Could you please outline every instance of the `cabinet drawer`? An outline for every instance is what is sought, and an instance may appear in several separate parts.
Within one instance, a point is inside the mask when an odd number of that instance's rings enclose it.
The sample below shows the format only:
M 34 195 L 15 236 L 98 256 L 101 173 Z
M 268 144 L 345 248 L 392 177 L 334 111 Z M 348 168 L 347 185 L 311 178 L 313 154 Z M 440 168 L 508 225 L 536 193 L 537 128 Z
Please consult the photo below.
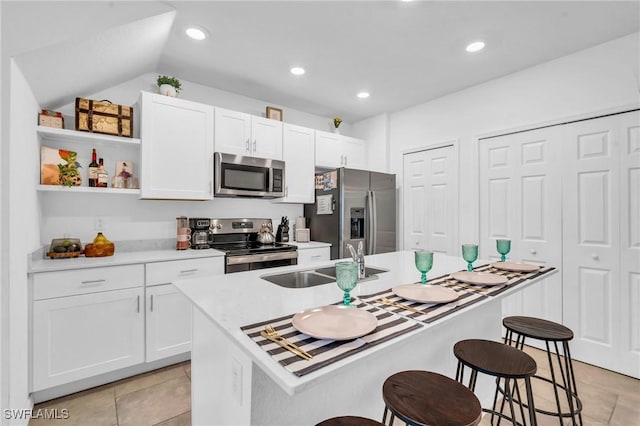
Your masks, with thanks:
M 152 263 L 146 264 L 146 285 L 156 285 L 169 283 L 177 279 L 187 278 L 198 275 L 216 275 L 224 273 L 224 257 L 211 257 L 209 258 L 204 258 Z
M 37 300 L 83 294 L 142 286 L 144 282 L 144 272 L 143 265 L 128 265 L 53 272 L 35 274 L 33 278 L 33 299 Z
M 303 264 L 315 261 L 326 261 L 330 260 L 330 247 L 322 247 L 320 248 L 306 249 L 298 250 L 298 264 Z

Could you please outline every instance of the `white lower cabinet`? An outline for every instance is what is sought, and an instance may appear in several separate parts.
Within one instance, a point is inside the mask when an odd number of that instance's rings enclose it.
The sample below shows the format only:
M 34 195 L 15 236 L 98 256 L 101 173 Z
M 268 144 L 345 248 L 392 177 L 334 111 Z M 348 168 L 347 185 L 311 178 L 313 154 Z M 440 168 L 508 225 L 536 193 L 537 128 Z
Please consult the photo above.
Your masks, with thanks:
M 166 284 L 146 288 L 146 361 L 149 362 L 191 351 L 191 334 L 192 328 L 191 324 L 192 304 L 173 284 Z
M 210 275 L 224 274 L 224 257 L 206 258 L 139 264 L 37 273 L 32 278 L 33 287 L 31 348 L 32 356 L 32 393 L 98 376 L 128 367 L 133 367 L 145 372 L 145 364 L 189 352 L 191 348 L 192 309 L 189 301 L 171 282 L 176 279 L 205 274 Z
M 33 391 L 37 391 L 105 373 L 144 362 L 144 288 L 140 287 L 54 298 L 33 301 Z
M 191 351 L 192 319 L 192 303 L 170 282 L 179 279 L 199 275 L 215 275 L 224 274 L 224 257 L 218 257 L 150 263 L 145 264 L 146 277 L 146 361 L 150 362 Z
M 303 265 L 311 262 L 318 261 L 330 261 L 330 247 L 319 247 L 321 248 L 298 249 L 298 265 Z

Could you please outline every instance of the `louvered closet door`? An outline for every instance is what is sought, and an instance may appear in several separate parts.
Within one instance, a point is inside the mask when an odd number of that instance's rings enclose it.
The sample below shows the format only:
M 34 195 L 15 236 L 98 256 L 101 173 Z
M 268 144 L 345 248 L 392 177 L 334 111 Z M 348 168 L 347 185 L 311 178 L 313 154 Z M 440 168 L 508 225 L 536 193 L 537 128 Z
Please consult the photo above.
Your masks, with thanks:
M 487 139 L 479 141 L 480 207 L 480 257 L 496 261 L 500 258 L 496 250 L 496 239 L 510 239 L 512 243 L 508 260 L 561 267 L 562 257 L 561 226 L 561 192 L 559 156 L 560 152 L 559 128 L 547 128 Z M 527 315 L 559 322 L 562 318 L 562 286 L 560 274 L 555 274 L 542 282 L 503 300 L 503 315 Z
M 563 189 L 564 239 L 564 321 L 575 333 L 572 349 L 575 358 L 636 377 L 640 376 L 638 316 L 640 273 L 638 265 L 640 242 L 638 227 L 639 151 L 638 127 L 639 119 L 637 112 L 586 121 L 567 126 L 564 158 L 565 176 Z
M 453 255 L 457 255 L 457 166 L 455 149 L 452 145 L 403 155 L 404 157 L 403 205 L 404 211 L 404 249 L 409 250 L 415 250 L 420 249 Z

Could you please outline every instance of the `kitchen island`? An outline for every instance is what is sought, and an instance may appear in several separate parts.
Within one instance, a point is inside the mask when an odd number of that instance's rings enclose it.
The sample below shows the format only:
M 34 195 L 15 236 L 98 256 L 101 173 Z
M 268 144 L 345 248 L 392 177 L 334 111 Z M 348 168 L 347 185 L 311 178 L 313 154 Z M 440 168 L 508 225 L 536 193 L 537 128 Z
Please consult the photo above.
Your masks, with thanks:
M 260 276 L 280 272 L 326 266 L 329 262 L 319 262 L 315 265 L 297 266 L 175 281 L 175 285 L 194 303 L 192 365 L 192 420 L 195 425 L 308 425 L 335 416 L 348 414 L 380 419 L 384 407 L 381 395 L 382 384 L 388 376 L 402 370 L 419 369 L 434 371 L 454 377 L 456 363 L 451 350 L 456 341 L 468 338 L 501 339 L 501 298 L 547 277 L 527 280 L 495 296 L 487 297 L 434 321 L 359 352 L 354 353 L 300 377 L 287 370 L 243 331 L 241 327 L 287 316 L 306 309 L 329 305 L 340 301 L 342 293 L 334 283 L 305 288 L 284 288 L 263 280 Z M 366 265 L 388 270 L 374 279 L 361 282 L 351 294 L 357 298 L 386 290 L 398 285 L 416 282 L 420 277 L 414 265 L 413 252 L 408 251 L 366 256 Z M 464 269 L 466 264 L 461 258 L 436 254 L 429 278 Z M 492 381 L 479 379 L 477 392 L 484 404 L 492 397 Z M 476 266 L 489 262 L 476 261 Z

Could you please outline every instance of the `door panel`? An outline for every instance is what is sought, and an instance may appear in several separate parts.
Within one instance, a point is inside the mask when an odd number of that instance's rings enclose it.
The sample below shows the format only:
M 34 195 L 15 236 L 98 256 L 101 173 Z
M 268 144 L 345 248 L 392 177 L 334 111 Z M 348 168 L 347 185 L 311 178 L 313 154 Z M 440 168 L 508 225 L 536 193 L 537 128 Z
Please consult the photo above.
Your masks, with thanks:
M 495 240 L 503 238 L 512 240 L 511 251 L 507 256 L 511 260 L 541 265 L 548 264 L 559 268 L 561 261 L 561 212 L 560 171 L 556 164 L 560 149 L 558 129 L 549 128 L 534 131 L 502 136 L 480 141 L 479 157 L 480 175 L 480 258 L 499 260 Z M 503 300 L 503 315 L 528 315 L 560 322 L 562 306 L 560 274 L 556 274 L 537 285 Z
M 635 112 L 576 123 L 568 126 L 563 157 L 566 177 L 563 181 L 564 241 L 564 322 L 575 334 L 572 350 L 576 358 L 606 368 L 640 378 L 640 363 L 638 317 L 638 275 L 640 271 L 640 248 L 638 244 L 638 171 L 640 167 L 638 132 L 640 128 L 640 114 Z
M 457 162 L 453 145 L 439 148 L 412 153 L 404 155 L 404 182 L 403 186 L 404 212 L 404 250 L 428 250 L 457 256 L 458 249 L 457 232 Z

